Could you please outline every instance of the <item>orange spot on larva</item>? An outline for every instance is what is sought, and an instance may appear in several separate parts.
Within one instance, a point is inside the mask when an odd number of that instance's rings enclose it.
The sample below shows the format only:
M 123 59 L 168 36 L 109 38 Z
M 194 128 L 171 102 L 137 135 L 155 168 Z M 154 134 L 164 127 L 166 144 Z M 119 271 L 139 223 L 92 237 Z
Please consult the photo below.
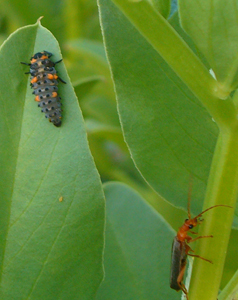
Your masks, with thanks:
M 52 80 L 53 78 L 54 80 L 54 75 L 50 74 L 47 75 L 48 79 Z
M 32 84 L 37 82 L 37 77 L 34 77 L 31 81 Z
M 35 63 L 37 60 L 33 58 L 31 59 L 31 63 Z
M 40 99 L 38 95 L 35 97 L 35 101 L 40 102 Z
M 58 93 L 57 95 L 57 92 L 52 92 L 52 97 L 55 97 L 53 98 L 57 97 Z

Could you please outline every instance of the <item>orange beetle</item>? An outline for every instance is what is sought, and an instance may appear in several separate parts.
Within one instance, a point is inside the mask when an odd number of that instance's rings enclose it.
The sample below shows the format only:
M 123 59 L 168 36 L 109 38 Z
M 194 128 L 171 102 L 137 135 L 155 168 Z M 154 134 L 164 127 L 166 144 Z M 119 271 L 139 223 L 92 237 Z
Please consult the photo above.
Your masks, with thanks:
M 171 288 L 177 291 L 182 290 L 185 295 L 187 300 L 188 300 L 188 292 L 185 286 L 182 281 L 185 273 L 186 265 L 187 255 L 195 257 L 200 258 L 210 263 L 213 262 L 198 255 L 188 253 L 190 251 L 194 252 L 188 244 L 202 238 L 214 237 L 212 235 L 206 236 L 199 236 L 193 239 L 188 233 L 197 234 L 190 230 L 200 224 L 202 220 L 197 219 L 203 214 L 209 210 L 221 206 L 233 208 L 231 206 L 225 205 L 216 205 L 209 208 L 205 210 L 192 219 L 191 216 L 190 208 L 191 190 L 191 183 L 190 185 L 188 199 L 188 219 L 186 219 L 183 225 L 179 229 L 176 236 L 174 238 L 172 248 L 171 266 L 170 285 Z

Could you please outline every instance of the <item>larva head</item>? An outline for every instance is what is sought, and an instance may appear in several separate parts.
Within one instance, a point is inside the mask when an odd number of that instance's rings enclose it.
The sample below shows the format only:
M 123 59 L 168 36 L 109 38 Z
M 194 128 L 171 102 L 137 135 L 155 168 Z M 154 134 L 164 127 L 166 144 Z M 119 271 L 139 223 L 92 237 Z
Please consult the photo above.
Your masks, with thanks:
M 41 59 L 43 59 L 50 58 L 53 54 L 47 51 L 41 51 L 43 52 L 39 52 L 35 54 L 31 57 L 31 60 L 34 59 L 36 60 L 40 58 Z

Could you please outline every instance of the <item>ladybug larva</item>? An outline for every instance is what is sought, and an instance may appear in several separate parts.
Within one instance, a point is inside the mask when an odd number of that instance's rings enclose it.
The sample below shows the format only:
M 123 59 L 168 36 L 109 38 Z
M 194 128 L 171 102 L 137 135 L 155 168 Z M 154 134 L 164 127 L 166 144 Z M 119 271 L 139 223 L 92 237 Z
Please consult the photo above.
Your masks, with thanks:
M 41 112 L 45 112 L 45 117 L 57 127 L 61 126 L 61 117 L 62 119 L 61 111 L 61 99 L 58 94 L 58 81 L 59 79 L 62 83 L 66 83 L 57 74 L 55 67 L 56 64 L 62 61 L 62 59 L 56 62 L 51 62 L 50 58 L 53 54 L 47 51 L 43 51 L 37 53 L 31 57 L 30 63 L 20 62 L 23 64 L 30 66 L 30 71 L 25 74 L 31 74 L 31 80 L 30 84 L 32 89 L 34 89 L 33 93 L 35 96 L 35 101 L 39 102 L 37 107 L 41 107 Z

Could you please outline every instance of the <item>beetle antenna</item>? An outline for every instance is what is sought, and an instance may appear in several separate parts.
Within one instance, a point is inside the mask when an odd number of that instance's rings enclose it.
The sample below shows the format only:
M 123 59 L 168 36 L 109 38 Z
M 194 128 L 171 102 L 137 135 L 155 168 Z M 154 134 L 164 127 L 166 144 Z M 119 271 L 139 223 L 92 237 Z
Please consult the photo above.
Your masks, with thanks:
M 195 219 L 202 215 L 204 213 L 211 209 L 213 209 L 213 208 L 222 206 L 226 207 L 233 208 L 232 206 L 224 205 L 217 205 L 213 206 L 205 210 L 199 214 L 193 219 Z
M 191 209 L 190 211 L 191 199 L 192 190 L 193 182 L 193 178 L 192 173 L 190 173 L 189 178 L 189 183 L 188 198 L 188 208 L 187 206 L 188 212 L 188 218 L 191 219 Z

